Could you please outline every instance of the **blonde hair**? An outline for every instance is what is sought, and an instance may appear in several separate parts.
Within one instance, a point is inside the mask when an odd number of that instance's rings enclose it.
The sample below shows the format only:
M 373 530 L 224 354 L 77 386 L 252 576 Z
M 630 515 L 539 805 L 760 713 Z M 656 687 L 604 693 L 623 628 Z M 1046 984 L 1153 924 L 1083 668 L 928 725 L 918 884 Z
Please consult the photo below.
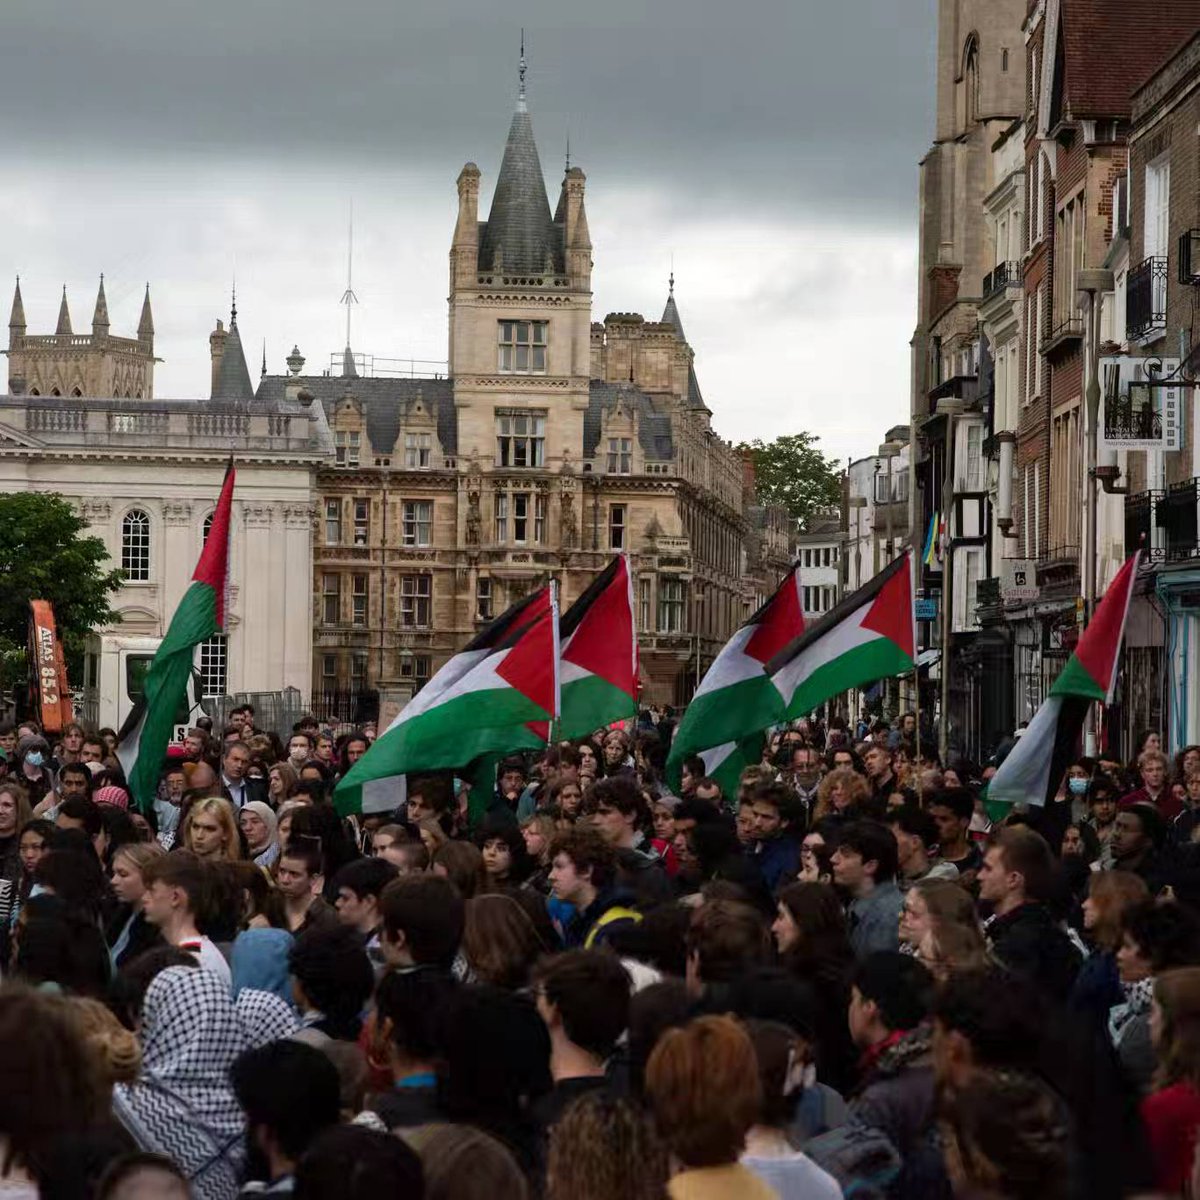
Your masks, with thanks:
M 213 859 L 224 859 L 228 861 L 238 861 L 242 859 L 241 842 L 238 826 L 231 803 L 222 797 L 210 796 L 195 800 L 189 809 L 180 826 L 179 835 L 180 845 L 192 851 L 191 836 L 191 825 L 196 814 L 213 814 L 222 826 L 225 834 L 225 845 L 223 851 L 211 856 L 201 856 Z
M 113 859 L 123 856 L 135 867 L 140 874 L 154 860 L 164 855 L 166 851 L 157 841 L 147 842 L 124 843 L 114 852 Z
M 140 1044 L 135 1034 L 123 1026 L 108 1007 L 97 999 L 79 996 L 69 996 L 61 999 L 66 1014 L 95 1064 L 102 1081 L 110 1087 L 118 1083 L 135 1083 L 139 1077 L 142 1059 Z

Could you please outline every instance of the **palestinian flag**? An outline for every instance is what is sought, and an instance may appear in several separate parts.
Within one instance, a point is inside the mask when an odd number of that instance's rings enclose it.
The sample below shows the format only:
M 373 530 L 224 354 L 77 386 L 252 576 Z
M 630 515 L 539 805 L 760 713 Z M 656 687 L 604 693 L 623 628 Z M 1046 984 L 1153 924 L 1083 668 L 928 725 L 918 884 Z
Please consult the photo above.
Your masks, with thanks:
M 126 775 L 136 804 L 144 812 L 152 806 L 178 711 L 186 701 L 197 646 L 225 629 L 232 499 L 236 471 L 230 461 L 209 532 L 191 582 L 173 616 L 166 635 L 154 657 L 144 683 L 144 705 L 139 723 L 125 734 L 119 749 L 123 762 L 131 763 Z
M 915 658 L 915 634 L 911 552 L 894 560 L 863 587 L 840 602 L 826 617 L 778 652 L 765 668 L 784 702 L 784 719 L 800 718 L 834 696 L 875 681 L 912 670 Z
M 696 754 L 704 758 L 707 774 L 717 779 L 726 795 L 735 795 L 742 768 L 758 761 L 762 731 L 783 719 L 783 699 L 764 669 L 769 660 L 805 630 L 798 570 L 794 565 L 771 597 L 735 633 L 711 665 L 686 710 L 673 739 L 667 766 L 668 781 L 678 789 L 683 759 Z
M 638 651 L 634 620 L 632 580 L 626 556 L 616 557 L 593 581 L 561 619 L 561 714 L 554 736 L 566 740 L 584 736 L 611 723 L 636 716 L 637 704 Z
M 559 710 L 558 644 L 559 636 L 557 604 L 553 586 L 542 588 L 507 610 L 447 663 L 408 704 L 335 788 L 334 800 L 339 813 L 390 811 L 403 800 L 399 776 L 462 767 L 485 753 L 540 747 L 546 742 L 530 726 L 555 720 Z
M 1140 553 L 1127 560 L 1102 598 L 1071 656 L 1037 713 L 988 784 L 988 802 L 1045 805 L 1054 799 L 1065 772 L 1075 756 L 1086 713 L 1093 702 L 1106 703 L 1112 696 L 1119 653 L 1136 576 Z

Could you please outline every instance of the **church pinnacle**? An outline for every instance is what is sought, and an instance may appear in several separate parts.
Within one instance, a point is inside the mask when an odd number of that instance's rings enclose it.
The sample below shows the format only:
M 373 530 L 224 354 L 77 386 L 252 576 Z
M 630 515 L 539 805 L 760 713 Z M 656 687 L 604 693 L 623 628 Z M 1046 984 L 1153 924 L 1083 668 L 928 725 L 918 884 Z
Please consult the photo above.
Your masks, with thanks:
M 155 332 L 152 314 L 148 281 L 145 290 L 145 295 L 138 327 L 138 334 L 139 340 L 152 340 Z
M 101 273 L 97 298 L 92 321 L 93 336 L 107 335 L 110 328 L 103 274 Z
M 19 331 L 24 334 L 26 327 L 26 320 L 23 305 L 19 276 L 17 276 L 9 324 L 10 331 Z
M 72 329 L 65 284 L 64 284 L 57 325 L 56 330 L 56 334 L 61 336 L 66 335 L 71 335 L 73 331 Z

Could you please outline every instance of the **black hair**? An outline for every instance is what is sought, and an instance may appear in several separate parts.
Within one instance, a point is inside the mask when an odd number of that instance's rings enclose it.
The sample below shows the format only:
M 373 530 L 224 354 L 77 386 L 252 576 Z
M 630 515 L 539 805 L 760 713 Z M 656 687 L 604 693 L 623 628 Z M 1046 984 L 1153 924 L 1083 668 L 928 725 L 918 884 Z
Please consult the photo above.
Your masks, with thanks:
M 323 875 L 325 870 L 324 857 L 319 837 L 313 835 L 302 835 L 298 836 L 290 836 L 288 841 L 281 850 L 280 859 L 289 858 L 303 862 L 307 874 L 311 876 Z
M 445 1006 L 455 985 L 449 975 L 437 969 L 420 968 L 411 970 L 391 970 L 384 974 L 377 986 L 375 1000 L 377 1019 L 391 1021 L 391 1040 L 411 1058 L 419 1062 L 431 1061 L 438 1053 L 440 1046 L 439 1030 Z
M 1033 1069 L 1039 1064 L 1046 1004 L 1035 984 L 1026 977 L 999 967 L 953 973 L 936 992 L 932 1009 L 934 1020 L 948 1032 L 958 1032 L 969 1042 L 976 1065 Z
M 943 788 L 927 800 L 927 809 L 934 806 L 947 807 L 959 820 L 969 820 L 974 812 L 974 799 L 971 792 L 965 788 Z
M 322 1130 L 337 1124 L 340 1118 L 340 1082 L 337 1070 L 329 1056 L 313 1046 L 285 1038 L 244 1052 L 233 1061 L 229 1074 L 231 1085 L 240 1106 L 245 1111 L 248 1127 L 265 1126 L 288 1158 L 298 1159 Z
M 1152 900 L 1147 900 L 1126 911 L 1123 923 L 1124 932 L 1151 964 L 1152 973 L 1156 975 L 1173 968 L 1200 965 L 1200 919 L 1190 907 L 1177 902 L 1159 904 Z
M 40 895 L 25 901 L 14 962 L 15 973 L 30 984 L 55 983 L 68 993 L 99 998 L 104 996 L 108 984 L 109 958 L 103 936 L 94 920 L 70 906 L 56 895 Z
M 702 757 L 698 755 L 689 755 L 684 758 L 681 765 L 689 774 L 693 779 L 697 781 L 706 775 L 706 769 L 704 761 Z
M 891 1031 L 908 1031 L 920 1024 L 929 1014 L 934 984 L 932 976 L 924 964 L 913 956 L 893 951 L 878 951 L 868 955 L 855 966 L 850 978 L 851 985 L 866 999 L 876 1004 L 881 1022 Z
M 126 1027 L 132 1029 L 140 1017 L 146 993 L 153 980 L 167 967 L 178 966 L 200 969 L 196 955 L 169 944 L 160 944 L 142 952 L 122 965 L 112 983 L 110 991 L 112 1005 L 115 1013 Z
M 314 1008 L 324 1014 L 323 1031 L 333 1038 L 350 1041 L 357 1038 L 361 1025 L 361 1015 L 374 986 L 374 973 L 361 938 L 357 931 L 345 925 L 325 925 L 309 928 L 296 938 L 288 953 L 289 972 L 297 979 Z
M 360 900 L 373 895 L 378 901 L 384 889 L 397 877 L 397 867 L 380 856 L 351 861 L 341 868 L 333 878 L 331 887 L 335 893 L 346 887 Z
M 887 882 L 895 877 L 898 865 L 898 853 L 895 837 L 886 825 L 874 820 L 866 819 L 852 822 L 844 826 L 837 836 L 837 847 L 846 847 L 862 856 L 863 862 L 876 861 L 877 867 L 874 877 L 876 883 Z
M 94 838 L 103 828 L 100 806 L 87 797 L 68 797 L 59 804 L 58 815 L 72 820 L 81 821 L 89 838 Z
M 79 839 L 85 837 L 78 831 L 58 830 L 51 842 L 51 848 L 42 857 L 34 870 L 34 882 L 48 888 L 71 909 L 95 918 L 99 916 L 106 894 L 106 882 L 103 871 L 90 843 L 79 849 L 60 849 L 63 833 L 74 832 Z
M 905 834 L 918 837 L 926 849 L 937 845 L 939 836 L 936 823 L 928 813 L 918 807 L 906 803 L 903 807 L 891 810 L 886 814 L 885 823 L 890 826 L 897 826 Z
M 798 797 L 795 792 L 785 785 L 774 781 L 764 781 L 754 786 L 745 802 L 752 806 L 758 802 L 776 807 L 783 822 L 790 825 L 801 815 L 802 811 Z
M 423 1172 L 419 1155 L 401 1138 L 355 1125 L 339 1125 L 325 1130 L 318 1135 L 295 1167 L 294 1200 L 382 1200 L 393 1197 L 418 1199 L 424 1195 Z
M 502 840 L 509 850 L 511 862 L 508 877 L 509 882 L 520 883 L 531 873 L 534 864 L 529 855 L 520 829 L 513 819 L 511 813 L 487 815 L 476 831 L 473 840 L 481 851 L 489 840 Z
M 543 960 L 535 970 L 534 979 L 548 1003 L 554 1005 L 562 1022 L 565 1035 L 574 1044 L 601 1059 L 610 1057 L 627 1026 L 631 985 L 628 973 L 615 956 L 598 950 L 574 949 Z
M 465 905 L 462 897 L 448 879 L 434 874 L 403 875 L 387 886 L 381 897 L 381 911 L 386 935 L 394 939 L 397 933 L 403 932 L 407 949 L 416 964 L 450 967 L 456 957 L 465 926 Z
M 78 775 L 86 780 L 85 795 L 90 798 L 93 788 L 93 775 L 87 765 L 81 762 L 64 764 L 60 769 L 59 774 L 60 781 L 65 775 Z
M 1139 820 L 1143 835 L 1148 838 L 1156 849 L 1160 848 L 1166 840 L 1168 830 L 1167 825 L 1154 803 L 1140 802 L 1130 805 L 1122 810 L 1126 814 L 1133 814 Z

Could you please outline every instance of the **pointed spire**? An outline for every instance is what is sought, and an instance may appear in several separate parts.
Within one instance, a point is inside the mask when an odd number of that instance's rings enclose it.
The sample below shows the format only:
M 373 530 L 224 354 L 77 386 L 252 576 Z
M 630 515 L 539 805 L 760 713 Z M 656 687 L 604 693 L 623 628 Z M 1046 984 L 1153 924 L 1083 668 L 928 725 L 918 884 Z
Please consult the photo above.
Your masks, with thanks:
M 101 274 L 92 324 L 93 335 L 107 334 L 110 328 L 103 274 Z
M 662 315 L 661 322 L 673 326 L 682 341 L 686 342 L 686 337 L 674 296 L 674 275 L 672 270 L 669 279 L 669 295 Z
M 152 314 L 148 281 L 145 290 L 144 300 L 138 327 L 138 335 L 140 340 L 152 340 L 155 331 Z
M 72 335 L 72 330 L 65 284 L 64 284 L 57 325 L 56 330 L 56 335 Z
M 521 33 L 519 67 L 519 86 L 517 106 L 517 112 L 527 112 L 526 77 L 527 64 L 525 52 L 525 32 L 523 27 Z
M 264 337 L 263 342 L 262 356 L 261 373 L 260 378 L 265 378 L 267 374 L 267 363 L 266 340 Z
M 343 368 L 342 373 L 343 377 L 349 379 L 358 377 L 355 359 L 351 348 L 348 344 L 343 351 Z
M 17 276 L 9 324 L 10 331 L 19 331 L 23 334 L 26 328 L 26 322 L 20 285 L 19 276 Z
M 225 337 L 222 354 L 212 390 L 212 399 L 235 403 L 246 403 L 253 400 L 254 393 L 237 324 L 236 295 L 234 290 L 232 301 L 230 325 Z
M 480 268 L 522 274 L 539 274 L 562 269 L 562 241 L 554 227 L 539 157 L 526 102 L 524 83 L 525 63 L 522 38 L 521 83 L 517 107 L 512 119 L 488 219 L 480 240 L 478 262 Z

